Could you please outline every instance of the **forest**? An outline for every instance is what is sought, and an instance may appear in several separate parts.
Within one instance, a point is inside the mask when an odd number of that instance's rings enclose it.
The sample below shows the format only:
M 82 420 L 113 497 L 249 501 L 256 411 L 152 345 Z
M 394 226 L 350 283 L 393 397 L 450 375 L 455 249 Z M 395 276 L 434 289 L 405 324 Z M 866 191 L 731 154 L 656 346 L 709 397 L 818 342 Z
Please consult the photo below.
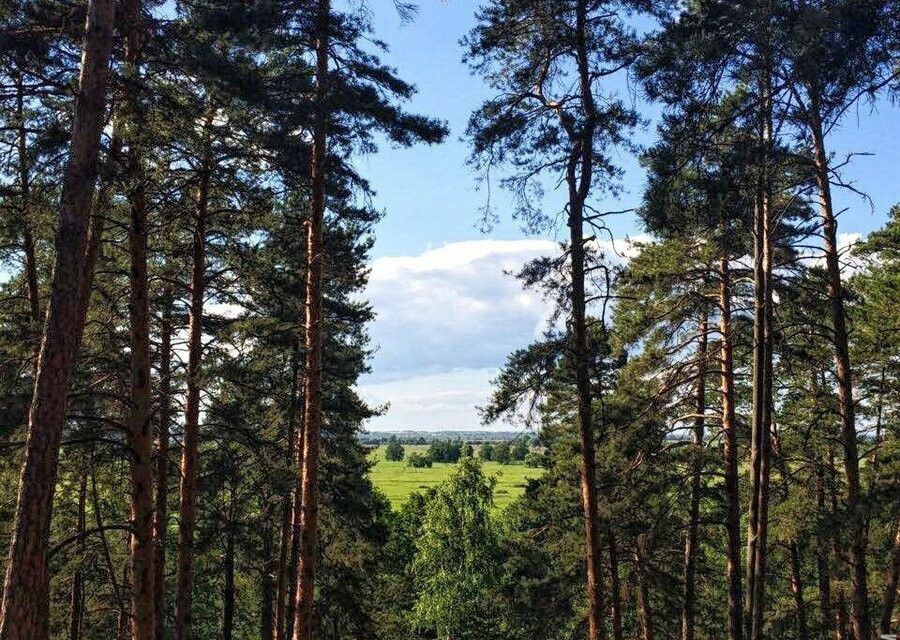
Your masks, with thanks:
M 463 131 L 451 130 L 443 113 L 415 109 L 416 86 L 390 63 L 374 17 L 383 10 L 415 31 L 417 7 L 402 0 L 0 0 L 0 634 L 0 640 L 96 639 L 433 640 L 872 640 L 900 632 L 900 204 L 873 211 L 867 184 L 844 177 L 859 157 L 833 141 L 842 126 L 894 108 L 900 93 L 900 1 L 890 0 L 450 0 L 469 9 L 473 26 L 460 42 L 460 65 L 487 88 Z M 381 411 L 358 391 L 377 348 L 369 334 L 379 312 L 365 296 L 382 208 L 364 161 L 389 148 L 439 146 L 462 136 L 470 182 L 505 193 L 459 225 L 513 223 L 532 236 L 554 238 L 556 250 L 528 262 L 509 277 L 541 299 L 549 319 L 540 336 L 510 352 L 480 410 L 484 423 L 522 431 L 523 441 L 496 446 L 435 440 L 421 462 L 453 463 L 444 480 L 394 505 L 370 477 L 374 459 L 360 435 Z M 489 461 L 529 469 L 522 494 L 498 507 Z M 640 206 L 614 205 L 624 192 L 624 157 L 640 161 Z M 861 216 L 875 217 L 876 229 L 851 242 L 838 230 Z M 611 228 L 624 217 L 644 232 L 623 250 Z M 399 469 L 405 451 L 394 439 L 392 457 Z M 900 203 L 900 165 L 889 187 Z

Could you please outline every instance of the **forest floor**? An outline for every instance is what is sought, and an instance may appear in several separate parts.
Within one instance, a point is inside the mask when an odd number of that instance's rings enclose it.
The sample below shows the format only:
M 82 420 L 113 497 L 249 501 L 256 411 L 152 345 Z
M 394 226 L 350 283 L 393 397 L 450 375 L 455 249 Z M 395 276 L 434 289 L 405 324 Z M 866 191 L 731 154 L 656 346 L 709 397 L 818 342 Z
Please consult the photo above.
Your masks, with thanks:
M 429 468 L 414 468 L 409 466 L 405 459 L 399 462 L 385 461 L 384 456 L 384 446 L 374 449 L 371 455 L 375 463 L 370 473 L 373 484 L 387 496 L 395 510 L 399 508 L 413 492 L 426 490 L 437 485 L 447 478 L 454 467 L 455 463 L 435 463 Z M 497 479 L 494 491 L 495 508 L 502 509 L 523 493 L 528 479 L 539 477 L 544 470 L 526 467 L 523 463 L 512 463 L 505 465 L 495 462 L 489 461 L 482 463 L 486 475 Z M 406 458 L 412 453 L 426 453 L 428 445 L 404 445 Z

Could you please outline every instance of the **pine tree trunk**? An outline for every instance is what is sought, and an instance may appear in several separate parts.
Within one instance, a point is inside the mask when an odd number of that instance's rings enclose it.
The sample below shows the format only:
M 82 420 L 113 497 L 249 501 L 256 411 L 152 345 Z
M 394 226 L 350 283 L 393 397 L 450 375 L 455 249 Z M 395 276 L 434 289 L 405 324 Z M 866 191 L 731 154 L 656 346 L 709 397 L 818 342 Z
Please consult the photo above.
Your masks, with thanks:
M 768 24 L 764 28 L 764 52 L 760 77 L 760 174 L 754 217 L 754 292 L 753 377 L 752 383 L 753 413 L 751 433 L 751 487 L 748 526 L 745 608 L 745 626 L 750 634 L 750 640 L 762 640 L 766 564 L 770 461 L 770 434 L 772 403 L 772 319 L 773 220 L 771 213 L 771 184 L 770 163 L 772 140 L 771 62 L 768 41 Z
M 214 110 L 211 109 L 205 123 L 206 135 L 204 154 L 200 174 L 194 230 L 192 256 L 193 261 L 190 295 L 187 382 L 184 437 L 180 467 L 181 480 L 179 495 L 179 532 L 177 554 L 177 568 L 175 634 L 175 640 L 189 640 L 191 636 L 194 540 L 196 512 L 196 470 L 199 442 L 200 370 L 202 359 L 202 321 L 205 291 L 206 269 L 206 231 L 211 171 L 210 129 Z
M 621 588 L 618 563 L 618 547 L 615 535 L 611 528 L 607 528 L 607 540 L 609 548 L 610 568 L 610 585 L 611 617 L 613 633 L 614 640 L 623 640 L 622 612 L 621 599 Z
M 274 630 L 276 640 L 284 640 L 287 636 L 287 620 L 291 619 L 288 613 L 293 611 L 293 607 L 289 605 L 294 594 L 291 590 L 292 579 L 290 581 L 289 561 L 296 562 L 297 558 L 291 556 L 292 542 L 294 538 L 294 514 L 300 515 L 299 504 L 294 506 L 295 490 L 284 496 L 282 508 L 279 544 L 279 552 L 276 571 L 276 596 Z M 291 391 L 287 435 L 287 449 L 299 477 L 302 464 L 302 449 L 297 446 L 297 426 L 300 404 L 299 400 L 300 378 L 300 355 L 299 340 L 295 340 L 292 352 L 291 369 Z
M 28 422 L 28 434 L 10 545 L 0 619 L 0 640 L 45 640 L 48 633 L 49 601 L 48 548 L 52 506 L 62 428 L 66 413 L 69 378 L 78 347 L 76 338 L 83 330 L 84 318 L 79 307 L 79 284 L 84 264 L 88 219 L 96 177 L 100 134 L 104 123 L 109 56 L 113 37 L 113 3 L 109 0 L 91 0 L 88 7 L 78 94 L 76 99 L 69 158 L 65 170 L 55 244 L 56 254 L 50 295 Z
M 155 551 L 154 560 L 154 594 L 155 612 L 154 617 L 155 629 L 154 636 L 155 640 L 165 640 L 165 547 L 167 534 L 168 516 L 168 464 L 169 432 L 172 415 L 171 362 L 172 356 L 172 289 L 168 286 L 163 294 L 162 305 L 162 319 L 160 331 L 159 368 L 159 416 L 156 455 L 156 486 L 153 534 Z
M 80 640 L 81 634 L 84 605 L 84 595 L 83 590 L 84 580 L 82 568 L 85 556 L 86 547 L 84 536 L 86 525 L 87 470 L 83 469 L 81 475 L 78 498 L 76 522 L 76 532 L 79 536 L 76 547 L 76 552 L 78 563 L 73 574 L 70 604 L 69 629 L 69 640 Z
M 819 593 L 819 603 L 822 625 L 822 631 L 821 636 L 822 640 L 828 640 L 832 637 L 833 629 L 833 616 L 831 600 L 831 582 L 829 562 L 829 542 L 821 524 L 827 514 L 826 510 L 824 468 L 819 462 L 816 466 L 816 493 L 817 509 L 819 522 L 816 553 Z
M 302 499 L 303 457 L 305 449 L 305 433 L 301 425 L 297 435 L 295 467 L 297 471 L 298 483 L 293 495 L 289 557 L 287 574 L 288 594 L 285 627 L 286 627 L 285 638 L 293 639 L 297 607 L 296 599 L 298 586 L 297 573 L 299 565 L 301 532 L 300 524 L 302 516 Z
M 698 538 L 700 494 L 701 490 L 703 445 L 704 439 L 706 403 L 706 388 L 705 383 L 707 359 L 707 343 L 708 323 L 705 309 L 698 325 L 698 337 L 696 379 L 694 393 L 694 405 L 695 415 L 692 433 L 693 447 L 691 467 L 689 516 L 684 545 L 681 638 L 685 640 L 694 640 L 695 581 Z
M 31 323 L 31 329 L 35 338 L 35 344 L 38 344 L 41 327 L 41 320 L 35 246 L 32 225 L 32 215 L 30 203 L 30 173 L 27 155 L 27 130 L 24 109 L 24 73 L 20 70 L 16 77 L 16 118 L 18 130 L 17 135 L 18 166 L 20 195 L 20 219 L 22 228 L 26 292 L 29 305 L 29 312 Z
M 728 255 L 724 250 L 719 262 L 720 280 L 719 302 L 720 310 L 720 340 L 723 448 L 727 546 L 726 561 L 726 579 L 728 587 L 728 640 L 742 640 L 742 594 L 740 520 L 740 499 L 738 481 L 739 472 L 735 409 L 735 392 L 731 321 L 731 279 Z M 721 230 L 724 236 L 724 225 Z
M 879 634 L 887 634 L 891 632 L 893 612 L 895 607 L 898 588 L 898 583 L 900 583 L 900 521 L 898 521 L 889 565 L 885 582 L 882 610 L 880 618 Z
M 822 218 L 827 281 L 827 292 L 830 303 L 839 407 L 842 428 L 841 437 L 844 455 L 844 468 L 846 479 L 846 507 L 850 539 L 849 552 L 850 556 L 852 599 L 851 621 L 855 640 L 870 640 L 871 624 L 869 619 L 866 556 L 867 541 L 865 508 L 860 498 L 859 460 L 855 419 L 855 409 L 843 288 L 841 279 L 837 238 L 837 226 L 830 189 L 830 172 L 819 113 L 818 88 L 812 84 L 809 88 L 810 100 L 810 127 L 814 149 L 814 165 Z
M 809 635 L 807 623 L 806 607 L 804 598 L 799 549 L 796 541 L 791 541 L 789 545 L 789 549 L 791 568 L 791 574 L 790 578 L 791 586 L 791 591 L 794 601 L 797 618 L 798 632 L 798 636 L 799 640 L 809 640 Z
M 330 7 L 330 0 L 318 0 L 315 31 L 316 65 L 316 79 L 311 172 L 312 199 L 307 232 L 307 280 L 306 303 L 304 404 L 304 452 L 300 491 L 301 499 L 300 537 L 294 634 L 294 640 L 312 640 L 314 626 L 314 591 L 317 555 L 319 503 L 319 456 L 322 413 L 322 342 L 323 320 L 323 264 L 324 258 L 323 231 L 326 189 L 326 162 L 327 146 Z
M 269 524 L 272 516 L 271 512 L 266 512 L 266 522 L 262 536 L 262 556 L 264 560 L 261 578 L 260 619 L 260 640 L 272 640 L 275 633 L 275 626 L 273 614 L 275 595 L 275 584 L 272 573 L 273 531 Z
M 232 479 L 231 492 L 231 503 L 228 508 L 228 520 L 225 524 L 225 556 L 224 565 L 225 581 L 222 600 L 223 604 L 222 613 L 222 640 L 231 640 L 234 633 L 234 534 L 236 511 L 236 505 L 237 483 Z
M 155 630 L 154 575 L 152 451 L 150 335 L 147 210 L 145 191 L 145 180 L 140 135 L 144 120 L 137 87 L 140 80 L 141 0 L 126 0 L 123 6 L 126 32 L 125 74 L 130 82 L 126 97 L 126 107 L 129 124 L 127 184 L 131 218 L 128 236 L 131 262 L 129 276 L 130 291 L 129 310 L 130 332 L 130 392 L 129 413 L 125 422 L 130 453 L 131 493 L 131 521 L 134 528 L 130 552 L 132 591 L 132 640 L 153 640 Z
M 641 628 L 642 640 L 654 640 L 654 632 L 650 604 L 649 591 L 646 578 L 646 569 L 643 551 L 643 542 L 640 536 L 636 542 L 634 555 L 638 582 L 638 616 Z
M 587 2 L 579 0 L 576 5 L 576 52 L 580 95 L 586 115 L 584 129 L 577 138 L 571 139 L 573 146 L 567 168 L 568 200 L 568 223 L 570 234 L 571 323 L 570 334 L 571 350 L 574 358 L 579 434 L 581 451 L 580 480 L 585 536 L 586 577 L 588 601 L 588 623 L 590 640 L 601 640 L 606 637 L 602 616 L 604 607 L 601 585 L 596 486 L 595 451 L 589 366 L 589 349 L 586 316 L 585 281 L 585 243 L 583 229 L 583 208 L 592 182 L 593 138 L 596 125 L 596 110 L 594 104 L 587 47 Z

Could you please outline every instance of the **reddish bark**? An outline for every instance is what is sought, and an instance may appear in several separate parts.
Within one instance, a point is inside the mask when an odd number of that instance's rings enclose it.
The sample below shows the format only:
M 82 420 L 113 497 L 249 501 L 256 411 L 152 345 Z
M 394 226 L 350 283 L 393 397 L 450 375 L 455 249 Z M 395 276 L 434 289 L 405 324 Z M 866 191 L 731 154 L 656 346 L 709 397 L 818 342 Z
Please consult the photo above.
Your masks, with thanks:
M 65 170 L 55 244 L 56 255 L 48 308 L 28 422 L 28 434 L 10 546 L 0 622 L 0 640 L 45 640 L 48 632 L 48 577 L 47 556 L 52 506 L 62 428 L 66 413 L 69 378 L 78 347 L 77 337 L 83 332 L 84 316 L 79 304 L 79 284 L 84 264 L 88 217 L 96 179 L 100 134 L 103 126 L 107 92 L 108 63 L 113 36 L 113 3 L 109 0 L 91 0 L 88 7 L 78 94 L 76 99 L 69 158 Z
M 312 198 L 307 233 L 307 279 L 306 302 L 304 405 L 304 448 L 301 495 L 299 560 L 298 564 L 294 640 L 312 640 L 314 625 L 314 591 L 317 555 L 319 503 L 319 456 L 322 413 L 322 346 L 323 312 L 323 224 L 325 205 L 328 107 L 326 103 L 328 91 L 330 0 L 318 0 L 317 5 L 315 42 L 316 54 L 316 80 L 311 167 L 311 184 Z
M 841 435 L 846 483 L 846 503 L 848 526 L 850 532 L 849 559 L 851 567 L 851 580 L 852 598 L 851 621 L 855 640 L 869 640 L 871 634 L 868 601 L 866 546 L 866 518 L 862 504 L 852 376 L 843 288 L 841 279 L 837 238 L 837 225 L 830 188 L 830 170 L 820 118 L 817 88 L 812 84 L 809 89 L 810 103 L 808 110 L 814 151 L 814 167 L 819 196 L 823 229 L 827 282 L 827 292 L 830 303 L 836 376 L 838 384 L 839 411 L 841 419 Z

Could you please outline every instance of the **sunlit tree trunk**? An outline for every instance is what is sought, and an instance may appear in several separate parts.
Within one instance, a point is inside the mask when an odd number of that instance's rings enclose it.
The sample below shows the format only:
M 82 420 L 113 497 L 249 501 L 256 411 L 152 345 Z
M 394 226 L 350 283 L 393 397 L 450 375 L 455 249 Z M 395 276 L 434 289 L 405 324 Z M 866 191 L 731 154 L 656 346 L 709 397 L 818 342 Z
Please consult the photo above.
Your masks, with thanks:
M 869 640 L 871 633 L 868 604 L 866 545 L 866 518 L 862 502 L 852 377 L 843 288 L 841 279 L 837 238 L 837 225 L 830 188 L 830 170 L 821 123 L 818 90 L 814 84 L 810 84 L 809 124 L 813 143 L 815 176 L 818 189 L 823 234 L 827 281 L 827 292 L 831 310 L 832 338 L 835 354 L 835 373 L 837 380 L 844 468 L 846 483 L 846 510 L 850 535 L 849 556 L 852 596 L 851 621 L 855 640 Z
M 727 252 L 723 251 L 719 261 L 719 297 L 720 317 L 719 321 L 720 341 L 722 416 L 725 500 L 726 509 L 725 524 L 727 540 L 726 567 L 726 577 L 728 592 L 728 640 L 742 640 L 742 592 L 741 559 L 739 474 L 735 408 L 735 389 L 731 321 L 731 275 Z M 721 230 L 724 238 L 724 224 Z
M 767 23 L 764 29 L 759 87 L 760 113 L 760 141 L 758 193 L 754 210 L 754 291 L 753 376 L 752 384 L 753 410 L 751 436 L 750 468 L 751 484 L 747 540 L 747 573 L 745 597 L 745 625 L 751 640 L 763 640 L 764 587 L 766 570 L 770 461 L 770 429 L 771 425 L 773 357 L 772 348 L 773 219 L 771 213 L 772 96 L 771 63 Z M 764 19 L 769 20 L 767 11 Z
M 44 640 L 48 634 L 49 601 L 48 548 L 52 506 L 62 429 L 66 411 L 70 372 L 78 350 L 77 337 L 83 330 L 84 318 L 79 305 L 79 285 L 84 264 L 88 219 L 96 179 L 100 134 L 103 126 L 107 92 L 108 65 L 113 36 L 113 3 L 109 0 L 91 0 L 88 7 L 78 93 L 76 98 L 69 157 L 65 169 L 55 243 L 56 255 L 49 301 L 28 421 L 28 433 L 10 544 L 0 620 L 0 640 Z
M 323 319 L 323 264 L 324 258 L 323 231 L 326 189 L 326 160 L 327 150 L 330 0 L 318 0 L 315 31 L 316 67 L 315 74 L 316 80 L 311 163 L 311 205 L 307 231 L 307 278 L 306 301 L 304 401 L 304 451 L 301 484 L 300 536 L 294 633 L 294 640 L 311 640 L 314 627 L 314 592 L 318 535 L 319 497 L 319 456 L 322 413 L 322 341 Z

